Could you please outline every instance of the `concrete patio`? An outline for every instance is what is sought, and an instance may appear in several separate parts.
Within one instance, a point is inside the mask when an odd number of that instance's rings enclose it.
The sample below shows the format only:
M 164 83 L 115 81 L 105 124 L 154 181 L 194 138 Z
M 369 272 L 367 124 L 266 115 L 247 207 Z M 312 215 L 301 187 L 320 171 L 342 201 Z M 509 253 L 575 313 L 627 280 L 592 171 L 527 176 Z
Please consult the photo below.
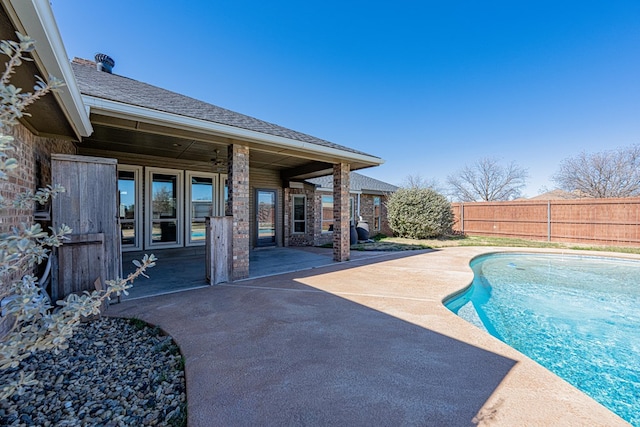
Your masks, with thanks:
M 273 276 L 125 302 L 110 306 L 109 315 L 135 317 L 160 326 L 177 341 L 185 357 L 189 426 L 272 425 L 435 425 L 548 426 L 565 425 L 614 426 L 627 424 L 595 401 L 515 350 L 447 311 L 441 300 L 471 283 L 470 259 L 493 248 L 460 247 L 420 253 L 398 253 Z
M 208 286 L 205 277 L 205 247 L 191 247 L 186 248 L 163 250 L 150 250 L 145 253 L 157 255 L 158 260 L 156 266 L 147 271 L 149 278 L 142 277 L 138 279 L 130 290 L 128 296 L 122 296 L 121 300 L 127 300 L 172 293 Z M 285 273 L 311 269 L 334 264 L 332 249 L 315 247 L 274 247 L 251 250 L 250 255 L 250 279 Z M 143 258 L 145 252 L 129 252 L 123 254 L 123 271 L 124 275 L 136 270 L 131 260 Z M 351 260 L 357 260 L 373 258 L 386 254 L 385 252 L 367 251 L 351 251 Z

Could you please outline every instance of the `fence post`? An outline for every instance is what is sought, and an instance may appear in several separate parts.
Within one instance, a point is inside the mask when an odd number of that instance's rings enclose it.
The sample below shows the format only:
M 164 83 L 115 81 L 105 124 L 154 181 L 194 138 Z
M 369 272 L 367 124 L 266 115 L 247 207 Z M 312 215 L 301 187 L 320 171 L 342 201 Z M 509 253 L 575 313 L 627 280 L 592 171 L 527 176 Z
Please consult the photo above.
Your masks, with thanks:
M 547 225 L 548 231 L 547 229 L 548 237 L 548 242 L 552 241 L 551 240 L 551 205 L 550 200 L 548 200 L 547 205 Z
M 462 202 L 460 202 L 460 209 L 461 233 L 464 234 L 464 203 Z
M 230 282 L 232 277 L 232 221 L 233 217 L 229 216 L 223 217 L 206 217 L 206 279 L 209 284 L 213 285 L 225 282 Z

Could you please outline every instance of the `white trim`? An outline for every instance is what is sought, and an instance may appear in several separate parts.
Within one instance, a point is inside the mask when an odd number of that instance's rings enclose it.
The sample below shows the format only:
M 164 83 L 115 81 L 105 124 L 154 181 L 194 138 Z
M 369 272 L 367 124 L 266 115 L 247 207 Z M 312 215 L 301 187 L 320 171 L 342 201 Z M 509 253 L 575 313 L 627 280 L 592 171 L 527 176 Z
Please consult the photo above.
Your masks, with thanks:
M 91 113 L 105 114 L 121 118 L 132 119 L 143 119 L 150 123 L 188 130 L 204 131 L 217 133 L 224 136 L 262 143 L 267 143 L 273 146 L 288 149 L 298 149 L 313 153 L 331 156 L 341 160 L 365 162 L 375 166 L 385 163 L 382 159 L 372 156 L 350 152 L 333 148 L 253 131 L 200 119 L 193 118 L 110 100 L 87 95 L 82 95 L 85 104 L 91 107 Z
M 211 173 L 192 171 L 186 171 L 185 186 L 185 220 L 184 224 L 185 242 L 185 246 L 202 246 L 206 244 L 206 239 L 192 241 L 191 228 L 193 219 L 192 214 L 192 190 L 191 181 L 192 177 L 208 178 L 212 180 L 212 211 L 206 216 L 213 216 L 217 210 L 217 200 L 216 200 L 218 192 L 217 188 L 219 184 L 218 173 Z M 205 217 L 201 217 L 203 223 Z
M 48 0 L 21 0 L 17 1 L 1 0 L 3 5 L 13 20 L 18 30 L 36 40 L 36 48 L 32 55 L 38 68 L 41 72 L 49 74 L 61 79 L 66 83 L 66 87 L 54 94 L 71 125 L 78 139 L 91 135 L 93 130 L 87 113 L 58 28 L 50 5 Z M 47 79 L 48 75 L 40 77 Z
M 183 246 L 183 240 L 184 231 L 183 223 L 184 197 L 183 185 L 184 171 L 180 170 L 151 167 L 145 167 L 146 202 L 145 207 L 145 217 L 146 221 L 145 228 L 145 249 L 156 248 L 175 248 Z M 152 208 L 153 200 L 152 190 L 153 185 L 152 176 L 154 173 L 161 174 L 173 175 L 177 177 L 176 182 L 176 242 L 154 243 L 152 234 L 153 228 Z
M 134 251 L 138 251 L 142 250 L 143 236 L 142 225 L 144 221 L 142 209 L 143 204 L 142 189 L 143 167 L 141 166 L 118 164 L 117 168 L 117 172 L 124 171 L 134 173 L 135 208 L 134 211 L 134 231 L 135 241 L 134 245 L 122 245 L 122 252 Z M 119 181 L 119 174 L 117 180 Z M 122 226 L 122 219 L 121 221 L 121 228 Z

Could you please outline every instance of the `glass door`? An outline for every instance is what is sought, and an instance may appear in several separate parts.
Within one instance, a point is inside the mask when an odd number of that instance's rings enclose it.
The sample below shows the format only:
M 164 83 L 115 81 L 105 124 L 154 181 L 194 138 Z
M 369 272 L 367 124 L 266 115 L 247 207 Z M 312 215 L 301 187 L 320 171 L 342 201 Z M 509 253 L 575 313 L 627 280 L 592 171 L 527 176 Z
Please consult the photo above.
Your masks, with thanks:
M 121 235 L 121 243 L 123 251 L 142 250 L 141 226 L 141 178 L 142 168 L 136 166 L 118 165 L 118 206 Z
M 271 246 L 276 245 L 276 190 L 257 190 L 256 195 L 256 223 L 257 233 L 256 246 Z
M 147 233 L 146 243 L 147 247 L 177 247 L 182 246 L 182 208 L 183 204 L 182 185 L 183 171 L 155 168 L 147 168 L 147 186 L 148 190 L 147 217 Z
M 216 209 L 214 203 L 216 193 L 217 175 L 198 172 L 187 172 L 187 198 L 188 202 L 187 211 L 188 217 L 186 221 L 187 228 L 186 232 L 187 240 L 187 245 L 200 245 L 204 244 L 206 235 L 205 226 L 206 217 L 216 215 Z

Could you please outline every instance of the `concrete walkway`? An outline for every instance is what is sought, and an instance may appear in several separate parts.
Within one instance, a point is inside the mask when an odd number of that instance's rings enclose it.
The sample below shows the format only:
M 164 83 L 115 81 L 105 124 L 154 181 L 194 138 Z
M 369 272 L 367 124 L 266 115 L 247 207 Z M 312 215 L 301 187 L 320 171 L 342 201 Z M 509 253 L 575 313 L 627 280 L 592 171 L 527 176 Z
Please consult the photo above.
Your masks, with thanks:
M 472 282 L 469 259 L 492 248 L 448 248 L 436 252 L 398 253 L 298 272 L 126 302 L 109 307 L 109 315 L 135 317 L 160 326 L 176 340 L 185 356 L 189 426 L 312 425 L 366 426 L 381 425 L 493 426 L 626 425 L 620 418 L 528 358 L 449 312 L 442 304 L 442 299 Z

